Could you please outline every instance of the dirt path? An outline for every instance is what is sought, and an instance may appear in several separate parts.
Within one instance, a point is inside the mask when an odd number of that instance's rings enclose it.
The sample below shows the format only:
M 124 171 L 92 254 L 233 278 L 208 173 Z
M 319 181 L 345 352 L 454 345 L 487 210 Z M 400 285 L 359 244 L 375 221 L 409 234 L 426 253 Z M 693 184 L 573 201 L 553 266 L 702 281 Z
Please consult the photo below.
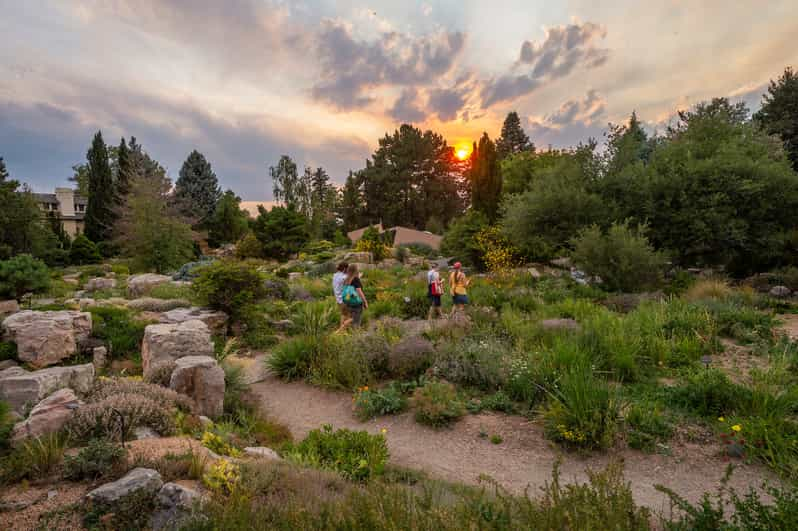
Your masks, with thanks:
M 448 480 L 476 483 L 480 475 L 486 474 L 511 491 L 521 493 L 528 485 L 532 495 L 551 477 L 552 465 L 562 455 L 561 477 L 566 481 L 586 479 L 585 468 L 600 469 L 616 458 L 625 461 L 625 478 L 631 483 L 635 501 L 656 510 L 667 510 L 669 506 L 666 497 L 654 489 L 655 484 L 664 484 L 692 501 L 697 501 L 705 491 L 715 491 L 727 465 L 718 455 L 718 446 L 689 443 L 673 443 L 671 456 L 646 454 L 628 450 L 586 457 L 564 454 L 543 437 L 542 427 L 522 417 L 493 414 L 468 415 L 449 429 L 435 430 L 416 423 L 410 413 L 384 417 L 363 423 L 352 415 L 351 395 L 317 388 L 301 382 L 286 383 L 269 376 L 265 381 L 253 385 L 252 389 L 273 417 L 289 426 L 296 438 L 302 438 L 311 430 L 328 423 L 337 428 L 364 429 L 374 434 L 385 428 L 392 464 L 423 470 L 434 476 Z M 748 486 L 757 487 L 764 478 L 774 478 L 763 466 L 740 463 L 731 480 L 731 486 L 747 491 Z M 480 432 L 501 435 L 503 442 L 497 445 L 479 436 Z

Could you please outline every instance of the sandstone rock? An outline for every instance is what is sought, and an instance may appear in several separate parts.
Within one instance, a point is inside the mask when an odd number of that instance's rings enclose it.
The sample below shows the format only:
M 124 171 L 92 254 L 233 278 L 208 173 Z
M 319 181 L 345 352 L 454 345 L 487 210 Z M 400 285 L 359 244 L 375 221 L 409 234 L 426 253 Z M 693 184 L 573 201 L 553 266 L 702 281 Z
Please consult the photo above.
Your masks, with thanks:
M 6 360 L 0 361 L 0 371 L 13 367 L 17 367 L 18 363 L 13 360 L 8 359 L 10 360 Z
M 11 315 L 19 312 L 20 310 L 19 303 L 15 300 L 4 300 L 0 302 L 0 321 Z
M 426 260 L 422 257 L 415 256 L 411 256 L 406 258 L 404 264 L 407 267 L 421 267 L 425 266 Z
M 161 316 L 160 323 L 180 323 L 192 320 L 199 320 L 206 324 L 210 330 L 212 334 L 226 335 L 228 318 L 227 314 L 221 311 L 216 311 L 194 307 L 188 308 L 179 308 L 168 311 Z
M 142 493 L 155 493 L 159 491 L 163 484 L 162 478 L 158 472 L 152 469 L 138 467 L 132 470 L 118 480 L 110 483 L 105 484 L 89 492 L 86 497 L 90 502 L 107 506 L 114 504 L 133 494 Z
M 349 264 L 353 264 L 357 266 L 359 272 L 376 269 L 377 267 L 376 265 L 371 263 L 357 262 L 353 262 Z
M 23 412 L 27 406 L 36 404 L 52 393 L 60 389 L 69 388 L 79 393 L 84 394 L 89 392 L 93 386 L 95 373 L 93 364 L 80 365 L 63 367 L 54 367 L 31 372 L 18 367 L 14 367 L 0 371 L 0 399 L 7 401 L 15 412 Z
M 389 270 L 402 265 L 401 261 L 391 258 L 386 258 L 379 263 L 379 269 Z
M 140 426 L 133 429 L 133 436 L 135 440 L 152 439 L 158 438 L 162 437 L 155 431 L 149 427 L 145 426 Z
M 778 298 L 785 298 L 790 296 L 792 292 L 788 287 L 781 285 L 777 285 L 770 289 L 769 292 L 770 296 Z
M 127 307 L 133 310 L 139 311 L 160 312 L 166 312 L 178 308 L 192 307 L 189 301 L 182 299 L 163 299 L 144 297 L 127 302 Z
M 560 257 L 550 261 L 550 264 L 556 267 L 563 268 L 570 268 L 572 264 L 572 260 L 568 257 Z
M 83 298 L 77 299 L 78 306 L 81 311 L 85 311 L 90 308 L 96 305 L 95 299 L 91 298 L 87 298 Z
M 282 460 L 282 458 L 273 450 L 267 447 L 245 447 L 244 450 L 245 454 L 257 458 L 263 458 L 275 460 Z
M 86 298 L 87 291 L 85 290 L 77 290 L 76 292 L 75 290 L 74 297 L 75 299 L 79 299 Z
M 16 342 L 19 360 L 26 362 L 37 368 L 55 364 L 77 352 L 79 344 L 90 336 L 92 328 L 91 314 L 86 312 L 66 311 L 36 311 L 26 310 L 12 315 L 4 320 L 2 326 L 6 340 Z
M 142 346 L 142 361 L 144 378 L 148 379 L 155 371 L 158 365 L 169 363 L 186 356 L 213 356 L 213 347 L 210 331 L 204 322 L 197 320 L 191 320 L 180 323 L 148 325 L 145 330 Z
M 349 252 L 344 256 L 343 261 L 350 263 L 360 263 L 371 264 L 373 260 L 371 252 Z
M 580 326 L 578 322 L 572 319 L 566 318 L 561 318 L 559 319 L 547 319 L 540 321 L 540 326 L 543 330 L 550 331 L 572 330 L 575 331 L 580 329 Z
M 29 438 L 36 438 L 60 431 L 74 412 L 82 403 L 78 399 L 73 390 L 66 387 L 55 392 L 40 402 L 35 406 L 26 420 L 15 425 L 12 431 L 11 438 L 12 445 L 17 445 Z
M 107 348 L 103 346 L 99 346 L 92 349 L 93 359 L 93 364 L 96 369 L 101 369 L 105 367 L 107 363 Z
M 69 283 L 73 283 L 77 284 L 81 275 L 80 271 L 75 273 L 68 274 L 62 276 L 63 281 Z
M 208 417 L 203 415 L 199 415 L 198 417 L 201 424 L 206 429 L 212 426 L 213 426 L 213 421 Z
M 202 496 L 196 491 L 180 484 L 170 482 L 163 485 L 157 495 L 155 501 L 155 510 L 150 521 L 153 531 L 172 530 L 179 529 L 199 503 Z
M 188 356 L 177 359 L 175 363 L 175 368 L 171 376 L 169 387 L 173 390 L 193 398 L 197 406 L 197 413 L 212 418 L 222 415 L 225 386 L 225 378 L 224 371 L 211 356 Z
M 537 279 L 542 277 L 542 275 L 538 269 L 534 267 L 531 267 L 527 269 L 527 273 L 533 278 Z
M 132 298 L 140 297 L 150 292 L 155 287 L 161 284 L 167 283 L 171 281 L 171 277 L 163 275 L 148 273 L 146 274 L 135 275 L 128 278 L 127 287 L 128 296 Z
M 89 280 L 84 287 L 85 291 L 91 292 L 99 290 L 112 289 L 116 287 L 116 280 L 112 278 L 97 277 Z

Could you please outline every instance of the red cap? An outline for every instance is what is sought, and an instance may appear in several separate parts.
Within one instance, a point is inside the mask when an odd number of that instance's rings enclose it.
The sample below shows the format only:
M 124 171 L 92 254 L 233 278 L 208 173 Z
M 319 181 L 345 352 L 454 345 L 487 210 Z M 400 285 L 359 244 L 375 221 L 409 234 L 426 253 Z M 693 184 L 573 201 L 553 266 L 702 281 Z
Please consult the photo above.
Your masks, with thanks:
M 460 269 L 462 265 L 461 262 L 457 262 L 452 266 L 456 269 Z

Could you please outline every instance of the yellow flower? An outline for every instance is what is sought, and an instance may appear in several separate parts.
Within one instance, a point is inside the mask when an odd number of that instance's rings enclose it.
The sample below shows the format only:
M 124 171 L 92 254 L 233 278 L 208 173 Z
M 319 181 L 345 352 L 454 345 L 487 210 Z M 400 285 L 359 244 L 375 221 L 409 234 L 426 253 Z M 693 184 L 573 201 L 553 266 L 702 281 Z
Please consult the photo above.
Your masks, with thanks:
M 382 428 L 381 431 L 381 432 L 384 436 L 387 432 L 387 429 L 386 428 Z
M 725 418 L 721 416 L 722 417 L 718 417 L 718 421 L 723 422 L 725 422 Z
M 732 430 L 736 431 L 737 432 L 741 431 L 742 427 L 738 424 L 732 426 Z

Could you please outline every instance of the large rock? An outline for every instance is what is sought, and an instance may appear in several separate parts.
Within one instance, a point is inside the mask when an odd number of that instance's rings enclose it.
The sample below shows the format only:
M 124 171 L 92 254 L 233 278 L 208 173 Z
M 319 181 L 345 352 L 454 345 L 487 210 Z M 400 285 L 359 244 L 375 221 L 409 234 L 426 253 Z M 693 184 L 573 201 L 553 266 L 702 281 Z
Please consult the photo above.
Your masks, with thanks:
M 399 260 L 392 258 L 386 258 L 381 261 L 378 266 L 380 269 L 387 270 L 393 269 L 393 268 L 402 266 L 402 264 Z
M 159 312 L 166 312 L 178 308 L 190 307 L 192 305 L 189 301 L 182 299 L 162 299 L 147 297 L 143 297 L 128 302 L 127 307 L 130 309 L 138 311 Z
M 0 321 L 13 314 L 17 313 L 21 310 L 17 301 L 12 299 L 13 300 L 6 300 L 0 301 Z
M 172 281 L 170 276 L 148 273 L 146 274 L 135 275 L 128 278 L 127 287 L 128 296 L 132 298 L 140 297 L 148 293 L 154 288 L 159 285 Z
M 89 492 L 86 497 L 90 502 L 106 506 L 110 506 L 132 495 L 141 493 L 154 494 L 160 490 L 163 484 L 161 476 L 156 470 L 138 467 L 132 470 L 118 480 L 110 483 L 105 484 Z
M 202 496 L 196 491 L 180 484 L 170 482 L 163 485 L 157 495 L 155 501 L 155 508 L 150 523 L 153 531 L 172 530 L 180 529 L 185 522 L 198 507 Z
M 116 287 L 116 280 L 113 278 L 96 277 L 89 280 L 84 287 L 85 290 L 89 292 L 108 289 L 112 289 Z
M 357 266 L 359 272 L 376 269 L 377 267 L 375 264 L 369 263 L 351 262 L 350 265 L 354 265 Z
M 171 363 L 180 358 L 187 356 L 213 356 L 213 345 L 210 331 L 207 325 L 199 320 L 189 320 L 181 323 L 148 325 L 145 329 L 141 352 L 144 378 L 148 379 L 157 372 L 158 366 Z
M 349 252 L 344 256 L 343 261 L 350 263 L 359 263 L 372 264 L 372 254 L 369 252 Z
M 78 350 L 79 344 L 90 337 L 92 326 L 91 314 L 87 312 L 69 311 L 36 311 L 26 310 L 12 315 L 4 320 L 2 326 L 5 339 L 16 343 L 18 359 L 38 368 L 56 364 L 62 360 L 75 354 Z
M 266 447 L 247 447 L 243 449 L 245 454 L 252 457 L 273 460 L 282 460 L 278 453 L 270 448 Z
M 573 319 L 567 318 L 561 318 L 557 319 L 547 319 L 540 321 L 540 327 L 546 331 L 576 331 L 580 329 L 579 323 Z
M 96 370 L 105 368 L 107 361 L 107 348 L 104 346 L 93 347 L 92 351 L 93 357 L 92 362 Z
M 161 316 L 160 323 L 169 323 L 173 324 L 185 322 L 191 320 L 199 320 L 206 324 L 210 330 L 212 334 L 222 335 L 226 334 L 228 319 L 227 314 L 221 311 L 216 311 L 194 307 L 188 308 L 179 308 L 168 311 Z
M 75 366 L 55 367 L 34 371 L 27 371 L 19 367 L 14 367 L 0 371 L 0 399 L 8 402 L 13 410 L 19 413 L 25 411 L 26 407 L 34 405 L 59 389 L 69 388 L 81 394 L 87 394 L 93 386 L 95 373 L 93 364 L 85 364 Z
M 223 412 L 223 406 L 225 386 L 225 378 L 224 371 L 211 356 L 188 356 L 177 359 L 170 380 L 170 389 L 193 398 L 197 406 L 197 414 L 214 418 L 220 416 Z
M 769 291 L 770 296 L 777 298 L 785 298 L 791 296 L 791 290 L 787 287 L 782 285 L 773 286 Z
M 36 438 L 60 431 L 78 407 L 82 404 L 72 389 L 64 388 L 55 392 L 40 402 L 35 406 L 26 420 L 18 423 L 14 426 L 11 436 L 11 445 L 17 445 L 29 438 Z

